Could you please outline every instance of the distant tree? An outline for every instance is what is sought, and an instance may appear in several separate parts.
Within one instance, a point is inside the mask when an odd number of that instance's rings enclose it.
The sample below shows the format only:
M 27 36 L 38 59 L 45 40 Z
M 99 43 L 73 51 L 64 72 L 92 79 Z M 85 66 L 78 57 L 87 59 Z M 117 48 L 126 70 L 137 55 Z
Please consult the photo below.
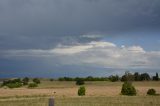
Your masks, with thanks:
M 155 77 L 154 75 L 153 78 L 154 81 L 159 81 L 159 76 L 157 72 Z
M 137 72 L 135 72 L 134 75 L 134 80 L 136 81 L 140 81 L 141 79 L 141 77 L 139 73 Z
M 131 82 L 134 81 L 134 75 L 133 75 L 127 71 L 126 70 L 125 75 L 122 76 L 121 81 L 127 82 Z
M 51 77 L 50 81 L 54 81 L 53 77 L 52 79 Z
M 68 77 L 61 77 L 57 80 L 62 81 L 74 81 L 74 78 Z
M 151 80 L 151 79 L 148 73 L 144 73 L 142 74 L 141 75 L 141 81 L 147 81 Z
M 85 84 L 84 79 L 80 78 L 77 78 L 76 81 L 76 85 L 84 85 Z
M 109 75 L 109 80 L 113 82 L 115 82 L 119 80 L 119 76 L 117 74 L 116 76 L 112 75 L 110 77 Z
M 87 76 L 89 77 L 85 78 L 85 81 L 93 81 L 97 79 L 91 76 Z
M 34 83 L 39 84 L 40 84 L 40 80 L 38 78 L 34 78 L 33 81 Z
M 23 85 L 28 85 L 29 79 L 30 78 L 26 77 L 22 79 Z

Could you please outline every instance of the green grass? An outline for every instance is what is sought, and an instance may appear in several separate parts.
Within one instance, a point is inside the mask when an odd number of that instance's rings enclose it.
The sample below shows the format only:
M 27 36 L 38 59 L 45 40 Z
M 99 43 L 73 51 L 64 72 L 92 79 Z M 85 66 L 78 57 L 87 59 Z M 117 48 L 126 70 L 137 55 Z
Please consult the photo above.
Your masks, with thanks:
M 160 96 L 154 96 L 138 97 L 139 96 L 132 97 L 121 96 L 117 97 L 85 97 L 67 98 L 56 98 L 55 101 L 55 106 L 160 106 Z M 48 98 L 46 97 L 43 98 L 39 97 L 34 97 L 36 98 L 30 97 L 32 98 L 27 98 L 9 99 L 0 99 L 0 106 L 48 106 Z

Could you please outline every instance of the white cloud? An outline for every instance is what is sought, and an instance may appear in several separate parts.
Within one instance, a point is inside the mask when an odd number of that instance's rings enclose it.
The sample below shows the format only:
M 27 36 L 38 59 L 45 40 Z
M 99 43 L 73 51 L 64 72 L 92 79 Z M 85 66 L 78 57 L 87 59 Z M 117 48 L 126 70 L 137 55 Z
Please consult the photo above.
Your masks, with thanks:
M 131 46 L 133 47 L 128 47 L 127 49 L 132 52 L 139 53 L 145 53 L 144 49 L 142 47 L 138 46 Z
M 58 54 L 62 54 L 66 55 L 79 53 L 87 50 L 88 49 L 92 48 L 94 46 L 90 45 L 81 45 L 77 46 L 66 46 L 58 48 L 56 48 L 52 50 L 50 50 L 54 53 Z
M 104 36 L 100 34 L 85 34 L 87 35 L 83 35 L 80 37 L 89 38 L 100 38 Z
M 10 56 L 15 57 L 19 56 L 20 57 L 30 56 L 37 57 L 47 57 L 56 58 L 54 59 L 58 60 L 59 64 L 64 64 L 75 65 L 73 64 L 79 65 L 83 64 L 84 65 L 94 66 L 103 67 L 122 68 L 159 68 L 160 62 L 160 51 L 145 51 L 142 47 L 138 46 L 131 46 L 127 47 L 123 45 L 124 46 L 119 47 L 116 45 L 110 42 L 103 42 L 105 41 L 94 42 L 96 41 L 85 44 L 79 44 L 71 46 L 62 45 L 58 45 L 56 48 L 47 50 L 12 50 L 1 52 L 2 55 L 6 57 Z

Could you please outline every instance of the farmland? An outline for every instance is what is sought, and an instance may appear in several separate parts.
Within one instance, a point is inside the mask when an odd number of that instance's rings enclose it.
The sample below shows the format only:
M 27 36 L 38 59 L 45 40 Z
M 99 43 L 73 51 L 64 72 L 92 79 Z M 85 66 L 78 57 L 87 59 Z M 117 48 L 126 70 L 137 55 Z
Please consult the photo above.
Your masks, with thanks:
M 156 93 L 160 93 L 160 82 L 152 81 L 136 82 L 132 82 L 135 87 L 137 91 L 137 96 L 129 97 L 120 95 L 121 88 L 122 84 L 122 82 L 118 82 L 100 81 L 91 81 L 86 82 L 85 86 L 86 88 L 86 96 L 82 97 L 78 97 L 77 95 L 77 91 L 79 87 L 75 85 L 75 82 L 71 81 L 53 81 L 43 80 L 40 85 L 36 88 L 32 89 L 29 89 L 25 86 L 21 88 L 16 88 L 12 89 L 6 88 L 0 88 L 0 106 L 30 106 L 47 106 L 48 104 L 48 99 L 50 96 L 54 96 L 55 100 L 56 106 L 108 106 L 138 106 L 156 106 L 160 105 L 160 96 L 146 96 L 146 93 L 149 88 L 153 88 L 158 92 Z

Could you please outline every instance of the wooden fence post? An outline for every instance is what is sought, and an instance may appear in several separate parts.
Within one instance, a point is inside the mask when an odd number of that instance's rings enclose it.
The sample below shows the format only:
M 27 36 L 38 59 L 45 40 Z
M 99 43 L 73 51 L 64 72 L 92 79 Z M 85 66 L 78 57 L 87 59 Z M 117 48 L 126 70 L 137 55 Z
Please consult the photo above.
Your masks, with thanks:
M 54 106 L 54 98 L 50 98 L 49 101 L 49 106 Z

